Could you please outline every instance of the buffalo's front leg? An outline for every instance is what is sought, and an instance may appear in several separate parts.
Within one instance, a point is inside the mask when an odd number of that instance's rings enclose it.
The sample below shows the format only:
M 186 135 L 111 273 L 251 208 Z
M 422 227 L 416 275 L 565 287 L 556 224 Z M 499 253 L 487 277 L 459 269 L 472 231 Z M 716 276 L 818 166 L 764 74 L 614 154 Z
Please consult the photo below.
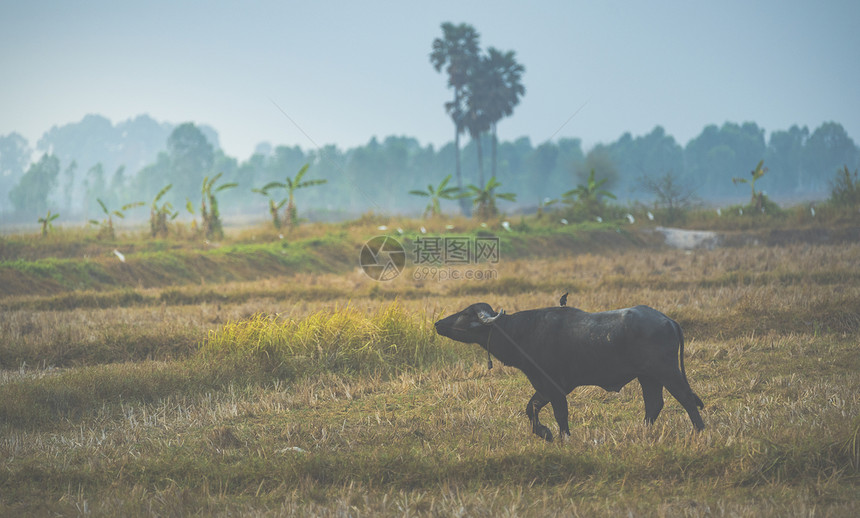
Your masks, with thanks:
M 663 387 L 660 382 L 653 378 L 645 376 L 641 376 L 638 378 L 641 385 L 643 393 L 643 399 L 645 407 L 645 420 L 649 425 L 654 423 L 661 411 L 664 405 L 663 392 Z
M 531 423 L 533 433 L 547 441 L 552 441 L 553 437 L 550 429 L 540 423 L 538 415 L 540 411 L 549 401 L 537 392 L 536 391 L 527 404 L 526 413 Z

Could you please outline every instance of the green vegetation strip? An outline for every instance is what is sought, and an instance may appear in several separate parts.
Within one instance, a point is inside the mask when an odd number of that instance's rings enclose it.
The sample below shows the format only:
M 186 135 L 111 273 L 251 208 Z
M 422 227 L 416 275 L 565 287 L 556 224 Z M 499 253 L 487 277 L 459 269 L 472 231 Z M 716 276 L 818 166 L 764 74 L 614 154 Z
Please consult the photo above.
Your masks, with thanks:
M 349 243 L 332 238 L 315 238 L 292 244 L 284 242 L 251 245 L 245 244 L 233 245 L 207 251 L 174 251 L 146 252 L 130 255 L 122 261 L 117 257 L 57 259 L 50 258 L 31 261 L 17 260 L 0 262 L 0 296 L 46 294 L 75 290 L 108 290 L 131 286 L 158 287 L 206 282 L 216 283 L 259 279 L 300 272 L 325 272 L 342 270 L 353 248 Z

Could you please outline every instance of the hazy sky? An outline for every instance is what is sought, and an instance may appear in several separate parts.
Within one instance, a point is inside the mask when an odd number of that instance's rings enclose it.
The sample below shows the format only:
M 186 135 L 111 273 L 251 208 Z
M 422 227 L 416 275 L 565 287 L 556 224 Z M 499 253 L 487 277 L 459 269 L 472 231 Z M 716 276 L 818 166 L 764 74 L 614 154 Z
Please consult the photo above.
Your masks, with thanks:
M 660 124 L 683 145 L 709 124 L 754 121 L 767 130 L 788 129 L 793 123 L 813 128 L 831 119 L 842 124 L 855 142 L 860 141 L 860 1 L 605 1 L 383 2 L 49 1 L 29 0 L 0 2 L 0 136 L 17 130 L 34 145 L 44 131 L 97 112 L 117 123 L 145 112 L 160 121 L 205 123 L 217 129 L 225 152 L 244 160 L 260 141 L 311 148 L 332 143 L 344 148 L 365 144 L 372 136 L 407 135 L 438 146 L 453 139 L 453 127 L 442 106 L 452 96 L 443 74 L 435 72 L 427 57 L 444 21 L 471 23 L 481 35 L 481 46 L 514 51 L 526 70 L 523 81 L 528 91 L 513 116 L 499 123 L 500 138 L 508 140 L 528 135 L 534 144 L 562 137 L 580 137 L 586 146 L 615 140 L 625 131 L 640 136 Z

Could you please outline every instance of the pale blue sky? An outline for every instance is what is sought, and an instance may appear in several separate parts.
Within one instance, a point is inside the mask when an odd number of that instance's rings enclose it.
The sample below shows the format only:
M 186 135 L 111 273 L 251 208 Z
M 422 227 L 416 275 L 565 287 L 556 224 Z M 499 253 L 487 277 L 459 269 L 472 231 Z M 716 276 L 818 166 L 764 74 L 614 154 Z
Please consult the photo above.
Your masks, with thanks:
M 812 128 L 831 120 L 841 123 L 855 142 L 860 140 L 860 30 L 860 1 L 810 1 L 638 2 L 602 1 L 388 2 L 42 1 L 0 2 L 0 136 L 17 130 L 33 144 L 50 126 L 79 121 L 87 113 L 98 113 L 118 122 L 146 112 L 160 121 L 204 123 L 216 128 L 226 153 L 245 160 L 260 141 L 309 147 L 333 143 L 343 148 L 364 144 L 373 136 L 406 135 L 437 146 L 453 139 L 453 127 L 442 107 L 451 95 L 444 76 L 434 71 L 427 58 L 442 21 L 471 23 L 481 35 L 482 46 L 514 51 L 525 68 L 526 95 L 512 117 L 499 123 L 500 138 L 508 140 L 528 135 L 534 144 L 562 137 L 580 137 L 586 146 L 615 140 L 623 133 L 644 134 L 660 124 L 683 145 L 707 124 L 753 121 L 769 131 L 800 124 Z M 297 129 L 272 102 L 277 103 L 303 130 Z M 566 120 L 585 103 L 581 111 L 561 129 Z

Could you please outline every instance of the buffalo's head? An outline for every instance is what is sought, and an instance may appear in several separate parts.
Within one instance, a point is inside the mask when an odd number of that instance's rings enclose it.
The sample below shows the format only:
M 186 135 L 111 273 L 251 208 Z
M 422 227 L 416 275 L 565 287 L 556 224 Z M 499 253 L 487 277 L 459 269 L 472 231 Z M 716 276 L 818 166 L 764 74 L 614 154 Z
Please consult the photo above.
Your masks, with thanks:
M 496 320 L 504 314 L 504 310 L 496 312 L 487 303 L 476 303 L 457 313 L 435 322 L 435 327 L 438 334 L 460 342 L 481 344 L 486 342 L 489 328 Z

